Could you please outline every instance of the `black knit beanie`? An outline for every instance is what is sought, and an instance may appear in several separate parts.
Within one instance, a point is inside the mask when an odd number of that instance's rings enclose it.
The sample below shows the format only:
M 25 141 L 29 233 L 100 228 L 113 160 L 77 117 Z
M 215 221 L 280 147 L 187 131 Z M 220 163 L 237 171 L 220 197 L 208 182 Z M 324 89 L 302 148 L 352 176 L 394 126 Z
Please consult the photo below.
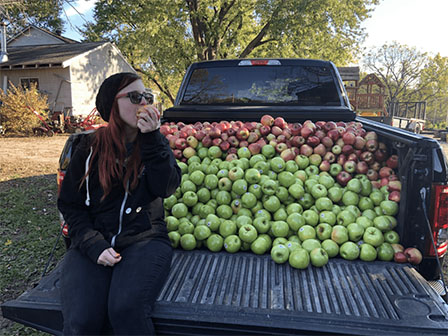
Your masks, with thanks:
M 109 121 L 111 111 L 114 100 L 117 94 L 120 90 L 120 87 L 124 77 L 127 76 L 136 76 L 136 73 L 126 72 L 121 72 L 123 73 L 118 73 L 106 78 L 99 88 L 96 98 L 96 106 L 97 110 L 100 114 L 103 120 Z

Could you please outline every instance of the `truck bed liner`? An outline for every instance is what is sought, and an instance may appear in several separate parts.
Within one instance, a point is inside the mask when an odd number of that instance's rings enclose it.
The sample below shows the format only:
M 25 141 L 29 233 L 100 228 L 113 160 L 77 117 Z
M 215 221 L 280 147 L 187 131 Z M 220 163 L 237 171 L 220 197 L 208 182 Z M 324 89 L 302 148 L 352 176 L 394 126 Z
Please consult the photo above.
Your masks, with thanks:
M 171 273 L 159 297 L 154 313 L 154 320 L 159 334 L 181 334 L 185 335 L 214 334 L 296 334 L 300 333 L 376 335 L 383 333 L 390 335 L 431 334 L 448 335 L 448 308 L 443 301 L 411 265 L 375 261 L 371 262 L 351 261 L 335 258 L 322 268 L 309 267 L 305 270 L 296 270 L 286 264 L 278 266 L 268 255 L 260 256 L 249 253 L 230 254 L 225 252 L 213 253 L 203 250 L 188 251 L 175 250 Z M 58 288 L 59 268 L 57 268 L 34 289 L 26 292 L 17 299 L 3 304 L 2 309 L 4 317 L 59 335 L 62 325 Z M 42 326 L 36 321 L 50 321 L 51 325 Z M 48 318 L 42 318 L 41 314 L 46 314 Z

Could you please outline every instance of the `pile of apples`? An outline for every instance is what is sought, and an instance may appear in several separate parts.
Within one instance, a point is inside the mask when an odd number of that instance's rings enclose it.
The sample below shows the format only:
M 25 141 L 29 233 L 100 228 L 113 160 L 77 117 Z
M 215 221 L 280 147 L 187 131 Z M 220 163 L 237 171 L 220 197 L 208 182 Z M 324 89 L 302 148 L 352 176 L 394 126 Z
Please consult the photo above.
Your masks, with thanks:
M 175 194 L 164 200 L 168 233 L 173 246 L 189 250 L 205 247 L 214 252 L 224 249 L 228 252 L 251 251 L 256 254 L 270 253 L 273 260 L 278 263 L 288 262 L 294 268 L 305 269 L 310 264 L 317 267 L 325 266 L 329 258 L 339 256 L 348 260 L 360 259 L 366 261 L 377 260 L 418 263 L 422 260 L 421 252 L 411 246 L 405 250 L 396 231 L 401 185 L 395 171 L 398 167 L 398 155 L 389 155 L 386 145 L 379 141 L 376 132 L 367 132 L 359 122 L 307 121 L 303 123 L 287 123 L 283 118 L 264 115 L 259 122 L 226 121 L 189 124 L 180 123 L 165 123 L 159 130 L 166 136 L 182 171 L 182 182 Z

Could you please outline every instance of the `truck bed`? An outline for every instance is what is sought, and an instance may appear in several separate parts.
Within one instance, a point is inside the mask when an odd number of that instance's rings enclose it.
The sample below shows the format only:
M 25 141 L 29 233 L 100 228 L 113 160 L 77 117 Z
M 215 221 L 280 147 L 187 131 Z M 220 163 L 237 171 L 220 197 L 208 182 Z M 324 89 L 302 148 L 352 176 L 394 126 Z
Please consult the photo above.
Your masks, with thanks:
M 286 264 L 278 265 L 267 255 L 260 256 L 244 252 L 233 254 L 225 252 L 214 253 L 204 250 L 187 251 L 175 250 L 171 271 L 165 286 L 159 296 L 154 312 L 154 320 L 158 334 L 204 335 L 209 334 L 315 334 L 398 335 L 421 334 L 448 335 L 448 309 L 445 303 L 411 265 L 376 261 L 372 262 L 348 261 L 337 258 L 333 259 L 323 268 L 310 267 L 305 270 L 294 269 Z M 2 305 L 3 316 L 10 319 L 53 334 L 61 334 L 62 324 L 58 286 L 60 271 L 59 267 L 43 279 L 37 287 Z M 47 325 L 41 325 L 41 321 L 47 321 Z

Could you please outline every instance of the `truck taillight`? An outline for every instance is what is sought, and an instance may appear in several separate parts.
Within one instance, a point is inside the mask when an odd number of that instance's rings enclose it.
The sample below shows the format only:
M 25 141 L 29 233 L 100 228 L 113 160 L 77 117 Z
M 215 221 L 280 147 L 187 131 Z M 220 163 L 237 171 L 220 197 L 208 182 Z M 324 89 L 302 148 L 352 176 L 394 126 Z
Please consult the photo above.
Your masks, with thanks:
M 433 184 L 432 192 L 431 205 L 431 222 L 434 240 L 436 246 L 437 252 L 437 256 L 441 257 L 446 254 L 448 246 L 448 185 L 437 184 Z M 434 256 L 436 255 L 433 247 L 431 242 L 429 249 L 429 255 Z
M 62 171 L 58 170 L 57 173 L 57 178 L 58 196 L 60 191 L 62 184 L 62 182 L 65 176 L 65 171 Z

